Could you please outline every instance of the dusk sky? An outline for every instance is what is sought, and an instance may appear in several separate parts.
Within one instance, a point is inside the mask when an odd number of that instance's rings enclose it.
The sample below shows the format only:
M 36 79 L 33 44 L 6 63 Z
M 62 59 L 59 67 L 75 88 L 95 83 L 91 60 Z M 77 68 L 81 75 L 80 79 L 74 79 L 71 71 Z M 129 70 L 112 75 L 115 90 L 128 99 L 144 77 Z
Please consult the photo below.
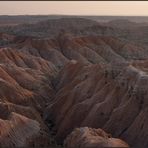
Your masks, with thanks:
M 32 14 L 57 14 L 76 15 L 127 15 L 141 15 L 148 16 L 148 1 L 68 1 L 20 1 L 1 1 L 0 4 L 0 15 L 13 15 Z

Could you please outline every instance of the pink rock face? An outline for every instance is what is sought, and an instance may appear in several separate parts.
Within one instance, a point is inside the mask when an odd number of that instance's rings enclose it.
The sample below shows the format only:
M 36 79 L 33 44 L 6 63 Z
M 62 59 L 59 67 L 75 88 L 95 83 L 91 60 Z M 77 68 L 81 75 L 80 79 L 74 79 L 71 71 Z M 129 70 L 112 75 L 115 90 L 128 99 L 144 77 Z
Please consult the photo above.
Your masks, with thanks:
M 108 134 L 101 129 L 96 129 L 85 127 L 80 127 L 82 128 L 77 128 L 69 135 L 68 136 L 65 141 L 64 144 L 66 148 L 92 148 L 109 147 L 130 147 L 125 142 L 121 140 L 116 138 L 112 138 L 110 134 Z

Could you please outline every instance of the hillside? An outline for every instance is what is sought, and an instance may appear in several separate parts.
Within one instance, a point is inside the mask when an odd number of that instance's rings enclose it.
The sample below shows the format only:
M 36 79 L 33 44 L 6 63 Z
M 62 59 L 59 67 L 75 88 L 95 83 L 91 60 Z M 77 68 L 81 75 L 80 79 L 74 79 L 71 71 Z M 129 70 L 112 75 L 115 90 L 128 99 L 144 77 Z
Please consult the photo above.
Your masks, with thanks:
M 147 113 L 148 108 L 147 104 L 148 68 L 148 49 L 146 44 L 142 42 L 144 34 L 137 36 L 139 43 L 134 39 L 120 37 L 123 35 L 122 29 L 114 26 L 108 26 L 88 19 L 80 18 L 61 18 L 52 20 L 38 22 L 34 24 L 26 24 L 15 26 L 12 34 L 10 30 L 3 30 L 0 35 L 0 104 L 0 147 L 7 147 L 62 147 L 63 145 L 67 148 L 71 148 L 75 145 L 85 148 L 93 146 L 97 148 L 100 146 L 115 147 L 113 146 L 121 147 L 148 148 L 148 142 Z

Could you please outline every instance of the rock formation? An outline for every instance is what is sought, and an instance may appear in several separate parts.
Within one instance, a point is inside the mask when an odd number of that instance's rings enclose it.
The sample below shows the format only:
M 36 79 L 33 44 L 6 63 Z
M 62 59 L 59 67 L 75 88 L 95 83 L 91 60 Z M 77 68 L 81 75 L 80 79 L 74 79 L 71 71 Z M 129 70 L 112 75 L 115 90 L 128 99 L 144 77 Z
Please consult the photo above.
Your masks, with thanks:
M 105 133 L 103 130 L 99 129 L 94 129 L 86 127 L 82 127 L 84 128 L 77 128 L 69 135 L 68 136 L 65 140 L 64 144 L 65 148 L 73 148 L 77 147 L 82 148 L 92 148 L 109 147 L 130 147 L 125 142 L 121 140 L 116 138 L 112 138 L 110 134 Z
M 76 127 L 80 127 L 87 126 L 95 128 L 100 128 L 104 129 L 109 132 L 116 137 L 120 137 L 131 145 L 137 146 L 142 145 L 146 147 L 147 143 L 147 139 L 140 138 L 139 134 L 146 135 L 147 131 L 143 126 L 146 126 L 147 121 L 143 119 L 147 116 L 146 106 L 147 94 L 145 89 L 147 85 L 147 77 L 145 73 L 136 68 L 131 65 L 127 66 L 119 73 L 108 68 L 106 72 L 104 67 L 97 64 L 85 66 L 79 63 L 75 64 L 70 64 L 64 67 L 63 71 L 60 75 L 57 86 L 57 92 L 53 104 L 48 107 L 46 113 L 47 118 L 53 121 L 55 125 L 54 130 L 57 130 L 56 139 L 60 142 Z M 134 129 L 134 125 L 139 132 L 132 134 L 135 130 Z M 134 140 L 136 138 L 138 138 L 138 142 Z M 144 121 L 142 126 L 141 121 Z M 132 141 L 129 140 L 133 139 Z
M 148 109 L 147 92 L 148 78 L 147 74 L 148 70 L 148 52 L 146 44 L 142 45 L 130 40 L 126 40 L 121 37 L 117 36 L 115 30 L 111 27 L 101 25 L 94 21 L 82 19 L 70 19 L 61 19 L 61 27 L 58 20 L 41 22 L 36 24 L 22 25 L 15 26 L 18 33 L 10 34 L 7 32 L 0 35 L 0 40 L 5 42 L 0 47 L 0 134 L 1 132 L 0 141 L 1 147 L 20 146 L 32 146 L 36 147 L 43 146 L 56 146 L 56 143 L 63 144 L 64 140 L 67 146 L 79 144 L 87 147 L 93 145 L 94 138 L 97 145 L 114 146 L 123 145 L 128 146 L 123 142 L 116 138 L 120 138 L 127 142 L 130 146 L 148 148 L 148 143 L 147 132 L 148 134 L 147 121 Z M 32 33 L 32 26 L 36 25 L 34 32 L 38 34 L 43 33 L 42 36 L 35 37 L 31 35 L 24 35 L 24 31 L 27 27 L 28 32 Z M 45 36 L 41 26 L 42 24 L 53 34 L 49 37 Z M 112 134 L 114 138 L 109 138 L 105 131 Z M 59 26 L 58 30 L 52 30 Z M 107 141 L 110 145 L 105 145 Z M 103 137 L 99 135 L 103 133 Z M 86 137 L 86 144 L 84 139 Z M 100 137 L 102 142 L 99 141 Z M 80 129 L 74 130 L 76 128 Z

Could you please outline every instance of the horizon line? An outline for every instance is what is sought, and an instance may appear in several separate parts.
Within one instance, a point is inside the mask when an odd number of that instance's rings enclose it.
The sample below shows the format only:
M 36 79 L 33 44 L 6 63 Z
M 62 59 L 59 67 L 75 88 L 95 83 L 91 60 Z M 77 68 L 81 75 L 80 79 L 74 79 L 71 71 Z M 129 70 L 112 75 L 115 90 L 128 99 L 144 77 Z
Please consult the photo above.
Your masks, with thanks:
M 88 15 L 82 14 L 83 15 L 79 14 L 4 14 L 0 15 L 1 16 L 97 16 L 95 17 L 99 16 L 97 17 L 105 16 L 109 16 L 110 17 L 114 16 L 117 17 L 115 16 L 119 17 L 117 16 L 122 17 L 148 17 L 148 15 L 95 15 L 89 14 L 91 15 L 87 14 Z

